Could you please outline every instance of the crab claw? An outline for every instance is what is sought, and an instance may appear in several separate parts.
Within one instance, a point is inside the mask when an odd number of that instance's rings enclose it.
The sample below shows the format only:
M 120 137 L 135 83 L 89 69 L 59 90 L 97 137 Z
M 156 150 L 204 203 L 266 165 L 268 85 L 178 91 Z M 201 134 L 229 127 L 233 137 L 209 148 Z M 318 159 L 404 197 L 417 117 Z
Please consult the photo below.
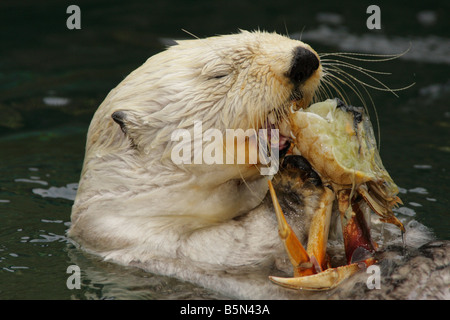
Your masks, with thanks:
M 277 285 L 293 289 L 312 290 L 328 290 L 333 288 L 349 277 L 363 268 L 375 263 L 374 259 L 361 253 L 374 251 L 373 245 L 366 233 L 367 226 L 362 224 L 362 213 L 354 214 L 353 210 L 344 229 L 344 242 L 348 260 L 352 262 L 359 261 L 335 268 L 328 268 L 328 263 L 326 259 L 326 249 L 332 208 L 335 195 L 331 189 L 325 187 L 320 200 L 320 205 L 314 213 L 309 231 L 307 249 L 305 249 L 287 222 L 281 208 L 271 181 L 268 181 L 270 192 L 278 223 L 279 234 L 285 246 L 286 251 L 294 269 L 294 278 L 287 278 L 270 276 L 269 279 Z M 340 192 L 340 209 L 347 212 L 348 202 L 348 196 L 347 192 Z M 343 220 L 345 215 L 340 215 Z
M 345 280 L 357 272 L 375 263 L 375 259 L 370 258 L 361 262 L 335 268 L 328 269 L 320 273 L 308 276 L 302 277 L 287 278 L 270 276 L 270 280 L 275 283 L 286 288 L 316 291 L 320 291 L 333 289 Z
M 294 268 L 294 276 L 298 277 L 306 275 L 311 275 L 315 273 L 314 267 L 310 260 L 310 258 L 308 254 L 299 240 L 287 222 L 283 213 L 272 184 L 270 180 L 268 182 L 269 186 L 269 190 L 272 198 L 278 223 L 278 229 L 279 235 L 283 242 L 290 261 Z

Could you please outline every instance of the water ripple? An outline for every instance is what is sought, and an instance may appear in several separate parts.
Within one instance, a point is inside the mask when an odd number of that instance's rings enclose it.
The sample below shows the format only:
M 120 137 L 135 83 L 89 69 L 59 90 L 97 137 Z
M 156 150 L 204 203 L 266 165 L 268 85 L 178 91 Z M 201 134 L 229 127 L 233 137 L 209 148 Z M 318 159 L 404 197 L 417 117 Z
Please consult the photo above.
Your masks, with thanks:
M 45 198 L 60 198 L 74 201 L 75 199 L 78 187 L 78 183 L 70 183 L 63 187 L 53 187 L 53 186 L 48 189 L 36 188 L 32 189 L 33 193 L 41 196 Z

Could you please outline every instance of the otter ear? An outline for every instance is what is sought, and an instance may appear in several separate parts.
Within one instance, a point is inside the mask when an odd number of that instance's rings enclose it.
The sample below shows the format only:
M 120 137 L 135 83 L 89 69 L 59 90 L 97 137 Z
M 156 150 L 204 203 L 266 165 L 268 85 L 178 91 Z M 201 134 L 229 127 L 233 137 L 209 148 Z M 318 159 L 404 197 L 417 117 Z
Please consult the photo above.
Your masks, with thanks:
M 149 127 L 142 122 L 143 116 L 133 110 L 117 110 L 111 114 L 111 118 L 119 125 L 122 131 L 126 136 L 131 141 L 134 146 L 137 146 L 142 139 L 143 134 L 144 132 L 144 137 Z
M 111 116 L 114 121 L 119 125 L 122 131 L 129 140 L 130 141 L 132 146 L 135 147 L 137 146 L 137 140 L 136 142 L 137 135 L 136 128 L 136 124 L 134 120 L 134 116 L 132 111 L 128 110 L 118 110 L 120 111 L 115 111 Z
M 119 125 L 121 130 L 130 141 L 132 146 L 137 149 L 140 146 L 145 147 L 153 145 L 156 141 L 160 141 L 156 138 L 160 134 L 164 137 L 168 136 L 166 132 L 169 129 L 163 130 L 165 128 L 155 127 L 152 123 L 151 115 L 147 114 L 147 110 L 121 109 L 123 110 L 117 110 L 111 114 L 111 118 Z
M 125 134 L 127 133 L 126 120 L 127 115 L 126 114 L 124 111 L 115 111 L 111 116 L 114 121 L 118 124 L 119 124 L 121 129 Z

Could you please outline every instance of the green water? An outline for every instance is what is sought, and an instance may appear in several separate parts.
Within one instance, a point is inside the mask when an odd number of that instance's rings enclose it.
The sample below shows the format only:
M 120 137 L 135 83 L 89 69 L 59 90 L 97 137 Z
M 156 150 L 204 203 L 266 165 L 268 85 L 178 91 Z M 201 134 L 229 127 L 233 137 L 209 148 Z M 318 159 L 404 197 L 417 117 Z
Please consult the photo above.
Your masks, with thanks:
M 365 36 L 384 35 L 394 44 L 411 43 L 410 59 L 405 58 L 370 65 L 376 69 L 393 73 L 381 79 L 392 87 L 401 87 L 416 83 L 412 88 L 398 92 L 398 98 L 387 92 L 371 91 L 378 113 L 381 130 L 381 155 L 385 166 L 401 189 L 401 197 L 405 205 L 398 214 L 418 221 L 431 229 L 438 239 L 450 239 L 450 174 L 450 80 L 450 61 L 449 6 L 444 2 L 408 2 L 408 6 L 379 3 L 382 14 L 382 31 L 369 31 L 365 26 L 367 2 L 346 6 L 331 1 L 312 3 L 304 1 L 261 1 L 252 5 L 242 1 L 77 1 L 82 13 L 82 30 L 67 30 L 66 25 L 68 1 L 1 1 L 0 6 L 1 41 L 0 57 L 0 299 L 117 299 L 146 298 L 150 299 L 221 298 L 213 293 L 169 278 L 153 276 L 132 268 L 124 268 L 100 261 L 75 249 L 65 236 L 70 220 L 70 211 L 83 160 L 85 137 L 90 119 L 107 92 L 148 57 L 164 48 L 163 39 L 189 38 L 181 29 L 185 29 L 200 37 L 258 28 L 293 34 L 303 32 L 305 39 L 319 52 L 332 52 L 345 50 L 330 40 L 331 45 L 310 33 L 327 24 L 332 31 L 343 27 L 348 34 L 363 40 Z M 66 285 L 68 265 L 78 264 L 82 271 L 82 286 L 80 290 L 69 290 Z M 326 22 L 334 17 L 319 15 L 328 12 L 339 14 L 342 20 L 336 26 Z M 427 24 L 427 10 L 434 12 L 434 23 Z M 381 47 L 378 37 L 368 39 Z

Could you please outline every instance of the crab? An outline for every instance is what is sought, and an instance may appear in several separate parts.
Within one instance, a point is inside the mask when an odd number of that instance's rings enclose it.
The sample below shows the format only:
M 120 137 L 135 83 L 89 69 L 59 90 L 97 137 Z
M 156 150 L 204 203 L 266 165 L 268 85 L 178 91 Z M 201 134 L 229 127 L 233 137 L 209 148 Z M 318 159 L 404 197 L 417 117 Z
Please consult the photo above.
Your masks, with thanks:
M 285 123 L 283 135 L 289 130 L 294 143 L 291 152 L 307 159 L 326 187 L 320 199 L 320 206 L 314 213 L 309 231 L 307 248 L 305 249 L 285 219 L 272 184 L 269 179 L 269 189 L 278 223 L 278 230 L 294 270 L 294 278 L 288 278 L 270 276 L 271 281 L 284 287 L 307 290 L 328 290 L 334 288 L 346 279 L 360 270 L 377 262 L 373 256 L 378 247 L 377 243 L 371 239 L 370 232 L 365 220 L 363 211 L 364 203 L 375 213 L 379 215 L 382 222 L 391 223 L 399 227 L 403 233 L 405 229 L 403 225 L 394 215 L 393 208 L 402 203 L 398 195 L 398 188 L 384 167 L 377 148 L 371 123 L 363 108 L 348 106 L 338 99 L 330 99 L 311 105 L 308 109 L 291 112 L 289 124 Z M 333 205 L 336 200 L 340 217 L 347 265 L 332 268 L 327 258 L 326 249 Z

